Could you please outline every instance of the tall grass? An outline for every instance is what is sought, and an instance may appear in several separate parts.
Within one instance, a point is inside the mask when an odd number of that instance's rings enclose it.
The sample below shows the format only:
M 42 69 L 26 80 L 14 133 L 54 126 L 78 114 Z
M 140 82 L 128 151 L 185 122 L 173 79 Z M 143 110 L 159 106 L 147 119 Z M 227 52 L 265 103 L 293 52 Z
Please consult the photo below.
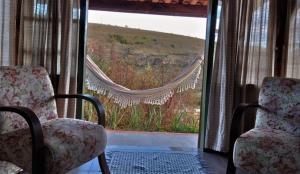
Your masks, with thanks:
M 140 117 L 141 113 L 138 106 L 132 106 L 131 108 L 131 112 L 129 118 L 128 117 L 128 122 L 129 128 L 133 128 L 138 130 L 142 130 L 141 119 Z
M 199 128 L 199 121 L 196 119 L 192 117 L 190 117 L 186 111 L 182 111 L 174 117 L 173 118 L 171 125 L 171 130 L 174 132 L 184 132 L 188 133 L 191 132 L 198 132 Z
M 199 116 L 191 114 L 187 112 L 185 107 L 179 108 L 172 106 L 174 101 L 161 106 L 140 104 L 132 107 L 122 108 L 105 97 L 98 94 L 92 91 L 86 89 L 85 93 L 86 92 L 98 97 L 105 107 L 106 117 L 106 124 L 108 128 L 115 130 L 125 130 L 148 131 L 158 131 L 179 132 L 194 133 L 198 132 L 199 128 Z M 85 115 L 85 119 L 95 122 L 97 121 L 96 112 L 92 105 L 86 102 L 84 111 Z

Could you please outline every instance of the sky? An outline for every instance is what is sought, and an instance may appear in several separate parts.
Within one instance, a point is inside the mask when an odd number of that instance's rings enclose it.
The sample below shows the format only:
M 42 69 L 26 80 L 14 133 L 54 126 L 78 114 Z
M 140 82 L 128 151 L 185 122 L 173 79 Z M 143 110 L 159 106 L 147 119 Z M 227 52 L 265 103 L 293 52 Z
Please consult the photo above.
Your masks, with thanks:
M 161 15 L 138 14 L 134 13 L 127 13 L 113 12 L 99 11 L 89 10 L 88 15 L 88 23 L 95 23 L 111 25 L 123 27 L 126 27 L 147 30 L 162 32 L 194 37 L 205 39 L 206 23 L 206 18 L 188 17 L 169 16 Z

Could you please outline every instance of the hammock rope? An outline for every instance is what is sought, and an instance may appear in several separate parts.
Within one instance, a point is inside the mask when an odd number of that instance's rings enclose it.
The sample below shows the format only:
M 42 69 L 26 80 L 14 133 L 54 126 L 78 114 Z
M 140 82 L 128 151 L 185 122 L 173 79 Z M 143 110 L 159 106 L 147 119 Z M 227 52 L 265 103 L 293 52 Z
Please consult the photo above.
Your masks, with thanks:
M 149 89 L 141 90 L 132 90 L 120 85 L 113 82 L 93 61 L 89 56 L 87 56 L 86 63 L 86 78 L 87 88 L 101 94 L 113 99 L 115 103 L 119 104 L 123 108 L 141 103 L 150 104 L 161 105 L 165 103 L 175 92 L 181 92 L 185 91 L 189 89 L 195 89 L 196 85 L 199 81 L 201 71 L 203 63 L 203 57 L 198 57 L 174 79 L 168 83 L 161 87 Z

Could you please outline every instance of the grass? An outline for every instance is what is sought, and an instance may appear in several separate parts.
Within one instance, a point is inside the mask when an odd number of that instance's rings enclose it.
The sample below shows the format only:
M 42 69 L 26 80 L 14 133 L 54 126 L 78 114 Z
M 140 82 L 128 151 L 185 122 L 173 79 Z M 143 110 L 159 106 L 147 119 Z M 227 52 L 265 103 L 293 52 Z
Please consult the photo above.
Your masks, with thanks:
M 142 121 L 140 117 L 141 113 L 140 115 L 140 111 L 138 107 L 136 106 L 132 106 L 131 109 L 131 113 L 129 117 L 128 122 L 129 127 L 128 128 L 130 129 L 143 130 L 143 128 L 141 124 L 141 120 Z
M 171 125 L 171 128 L 172 132 L 182 132 L 186 133 L 193 132 L 198 132 L 199 128 L 198 129 L 199 123 L 195 118 L 191 117 L 188 116 L 187 112 L 183 111 L 181 112 L 173 118 Z M 188 121 L 185 120 L 188 119 Z
M 116 41 L 122 44 L 128 44 L 128 42 L 126 38 L 124 36 L 116 34 L 111 34 L 113 35 L 109 35 L 110 39 L 113 39 L 111 40 Z
M 86 92 L 99 97 L 100 101 L 104 104 L 106 115 L 106 119 L 107 127 L 114 130 L 125 130 L 148 131 L 163 131 L 172 132 L 193 133 L 197 133 L 199 129 L 199 117 L 197 117 L 190 115 L 185 111 L 173 111 L 169 117 L 166 110 L 164 110 L 164 106 L 148 105 L 141 104 L 123 109 L 116 104 L 102 96 L 100 96 L 94 92 L 86 89 Z M 96 123 L 97 119 L 95 110 L 92 105 L 86 102 L 84 111 L 85 113 L 85 119 Z M 170 120 L 166 119 L 169 118 Z

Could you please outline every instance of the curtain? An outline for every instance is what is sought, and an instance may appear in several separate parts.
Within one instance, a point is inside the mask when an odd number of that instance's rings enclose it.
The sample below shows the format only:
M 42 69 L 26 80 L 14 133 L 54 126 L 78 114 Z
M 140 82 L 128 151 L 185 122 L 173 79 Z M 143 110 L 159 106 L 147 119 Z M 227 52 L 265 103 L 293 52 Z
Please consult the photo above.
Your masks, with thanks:
M 62 94 L 75 93 L 77 85 L 76 77 L 77 73 L 77 59 L 79 27 L 79 0 L 0 0 L 0 65 L 43 66 L 48 70 L 56 92 Z M 57 100 L 59 117 L 74 117 L 76 106 L 74 100 Z
M 14 46 L 15 37 L 13 36 L 15 32 L 14 21 L 9 17 L 15 18 L 16 6 L 16 5 L 15 1 L 0 0 L 0 49 L 0 65 L 6 65 L 10 64 L 11 60 L 8 58 L 16 56 L 12 53 L 14 53 L 13 49 L 15 45 Z
M 274 76 L 276 72 L 281 72 L 276 65 L 276 59 L 282 59 L 282 68 L 287 71 L 278 75 L 292 77 L 299 77 L 300 68 L 299 51 L 299 8 L 296 10 L 292 10 L 293 5 L 297 0 L 292 0 L 288 1 L 288 11 L 292 15 L 286 14 L 288 19 L 287 24 L 290 27 L 286 31 L 285 36 L 291 33 L 286 41 L 288 44 L 284 43 L 284 48 L 288 48 L 287 53 L 280 57 L 276 56 L 276 36 L 278 31 L 277 18 L 279 0 L 242 0 L 238 1 L 232 0 L 222 0 L 222 10 L 220 20 L 220 26 L 213 65 L 211 86 L 210 87 L 210 96 L 208 106 L 207 124 L 205 140 L 205 148 L 223 152 L 228 152 L 229 148 L 229 137 L 232 114 L 235 107 L 240 103 L 253 100 L 253 96 L 248 95 L 250 93 L 258 97 L 258 91 L 264 77 L 269 76 Z M 296 3 L 299 6 L 299 0 Z
M 300 63 L 300 0 L 296 0 L 298 1 L 290 1 L 288 5 L 288 12 L 290 16 L 289 20 L 288 29 L 287 43 L 288 47 L 287 52 L 287 61 L 286 76 L 289 77 L 296 78 L 300 78 L 300 67 L 299 69 Z

